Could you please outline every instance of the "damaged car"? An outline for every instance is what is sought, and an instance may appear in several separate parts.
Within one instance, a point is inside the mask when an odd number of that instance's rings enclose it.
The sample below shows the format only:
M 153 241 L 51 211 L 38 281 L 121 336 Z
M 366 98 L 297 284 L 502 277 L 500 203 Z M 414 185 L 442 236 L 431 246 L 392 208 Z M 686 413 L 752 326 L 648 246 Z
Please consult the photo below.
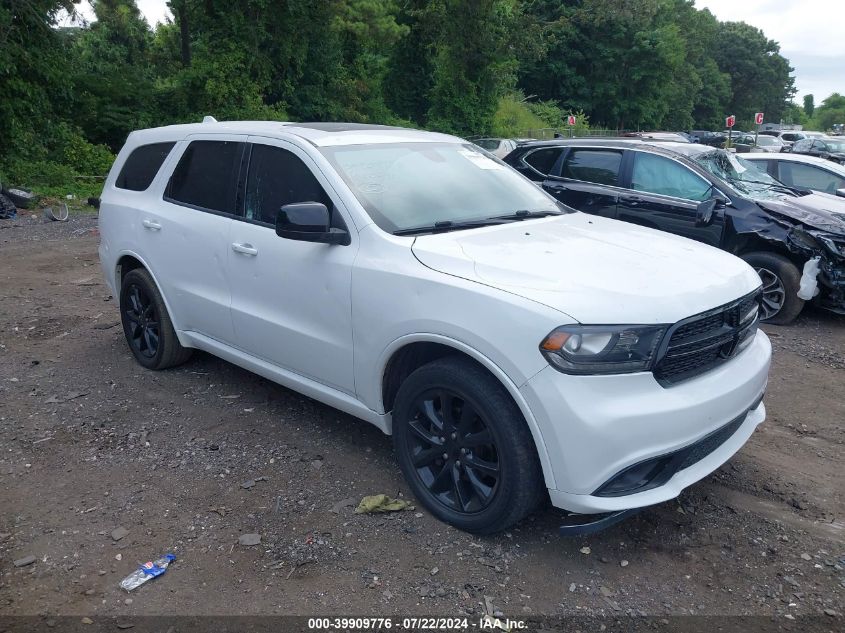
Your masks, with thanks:
M 655 144 L 630 139 L 576 139 L 522 144 L 504 159 L 563 203 L 584 212 L 622 220 L 691 238 L 737 255 L 754 267 L 763 282 L 762 320 L 776 325 L 793 322 L 808 301 L 838 313 L 845 313 L 845 199 L 787 186 L 735 154 L 700 144 L 665 143 Z

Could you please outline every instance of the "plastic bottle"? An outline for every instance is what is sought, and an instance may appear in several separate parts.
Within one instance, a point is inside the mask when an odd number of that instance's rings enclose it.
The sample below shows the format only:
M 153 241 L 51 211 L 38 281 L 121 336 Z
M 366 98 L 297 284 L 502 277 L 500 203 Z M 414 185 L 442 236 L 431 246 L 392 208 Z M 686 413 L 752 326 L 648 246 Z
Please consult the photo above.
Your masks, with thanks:
M 120 587 L 124 589 L 128 592 L 133 590 L 150 580 L 164 573 L 169 565 L 176 559 L 175 555 L 169 553 L 154 561 L 149 561 L 140 566 L 136 571 L 129 575 L 120 582 Z

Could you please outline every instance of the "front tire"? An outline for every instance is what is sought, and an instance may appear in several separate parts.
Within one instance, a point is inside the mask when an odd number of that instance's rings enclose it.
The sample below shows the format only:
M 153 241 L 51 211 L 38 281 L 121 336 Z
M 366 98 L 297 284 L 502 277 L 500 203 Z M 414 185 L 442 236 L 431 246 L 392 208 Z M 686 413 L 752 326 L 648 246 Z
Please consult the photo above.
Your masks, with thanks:
M 500 383 L 484 369 L 469 359 L 449 355 L 418 368 L 402 383 L 395 401 L 393 413 L 393 439 L 399 465 L 415 496 L 437 518 L 462 530 L 479 534 L 490 534 L 503 530 L 522 519 L 538 507 L 546 493 L 538 457 L 532 436 L 519 409 Z
M 791 261 L 781 255 L 768 252 L 755 252 L 742 255 L 742 259 L 756 270 L 761 279 L 763 295 L 761 309 L 761 321 L 771 324 L 784 325 L 792 323 L 801 311 L 805 303 L 797 294 L 800 286 L 801 272 Z
M 150 274 L 141 267 L 130 271 L 122 278 L 120 300 L 121 321 L 128 346 L 139 363 L 147 369 L 159 370 L 185 363 L 193 351 L 180 345 L 162 297 Z

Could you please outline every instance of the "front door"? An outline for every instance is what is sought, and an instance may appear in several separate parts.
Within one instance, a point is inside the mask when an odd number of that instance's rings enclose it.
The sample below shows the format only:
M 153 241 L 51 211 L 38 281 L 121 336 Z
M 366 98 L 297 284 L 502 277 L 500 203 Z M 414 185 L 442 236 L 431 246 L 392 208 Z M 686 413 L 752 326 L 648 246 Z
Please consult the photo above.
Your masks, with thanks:
M 243 215 L 232 222 L 229 261 L 229 270 L 232 292 L 232 316 L 237 346 L 254 356 L 347 393 L 354 394 L 350 287 L 352 266 L 358 246 L 357 234 L 351 230 L 352 244 L 347 246 L 322 244 L 284 239 L 275 234 L 275 220 L 282 205 L 299 202 L 323 202 L 330 210 L 334 227 L 353 227 L 343 216 L 339 199 L 306 153 L 294 145 L 281 141 L 251 137 L 249 164 L 246 180 Z
M 681 163 L 666 157 L 643 151 L 633 151 L 630 186 L 619 199 L 617 219 L 658 229 L 719 247 L 724 227 L 724 215 L 718 211 L 714 212 L 712 224 L 705 227 L 696 226 L 697 207 L 703 201 L 711 197 L 715 191 L 712 184 Z

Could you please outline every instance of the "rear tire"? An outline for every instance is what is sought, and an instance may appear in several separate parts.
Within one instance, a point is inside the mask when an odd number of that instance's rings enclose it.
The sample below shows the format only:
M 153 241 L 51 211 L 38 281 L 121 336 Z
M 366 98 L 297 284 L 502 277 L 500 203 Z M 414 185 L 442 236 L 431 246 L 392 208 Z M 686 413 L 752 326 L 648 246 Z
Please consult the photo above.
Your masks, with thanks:
M 403 382 L 396 397 L 393 413 L 393 439 L 398 462 L 407 482 L 417 498 L 437 518 L 460 529 L 477 534 L 491 534 L 505 529 L 533 512 L 547 495 L 533 438 L 520 411 L 502 385 L 484 369 L 469 359 L 457 356 L 447 356 L 420 367 Z
M 785 325 L 793 322 L 803 308 L 805 302 L 796 295 L 800 287 L 801 271 L 787 258 L 778 254 L 769 252 L 754 252 L 740 256 L 757 271 L 763 285 L 763 297 L 761 311 L 761 321 L 771 324 L 780 325 Z
M 179 342 L 162 297 L 150 274 L 143 267 L 128 272 L 122 279 L 120 295 L 120 302 L 121 319 L 128 346 L 139 363 L 146 368 L 154 370 L 161 370 L 181 364 L 188 360 L 192 353 L 191 349 L 183 347 Z

